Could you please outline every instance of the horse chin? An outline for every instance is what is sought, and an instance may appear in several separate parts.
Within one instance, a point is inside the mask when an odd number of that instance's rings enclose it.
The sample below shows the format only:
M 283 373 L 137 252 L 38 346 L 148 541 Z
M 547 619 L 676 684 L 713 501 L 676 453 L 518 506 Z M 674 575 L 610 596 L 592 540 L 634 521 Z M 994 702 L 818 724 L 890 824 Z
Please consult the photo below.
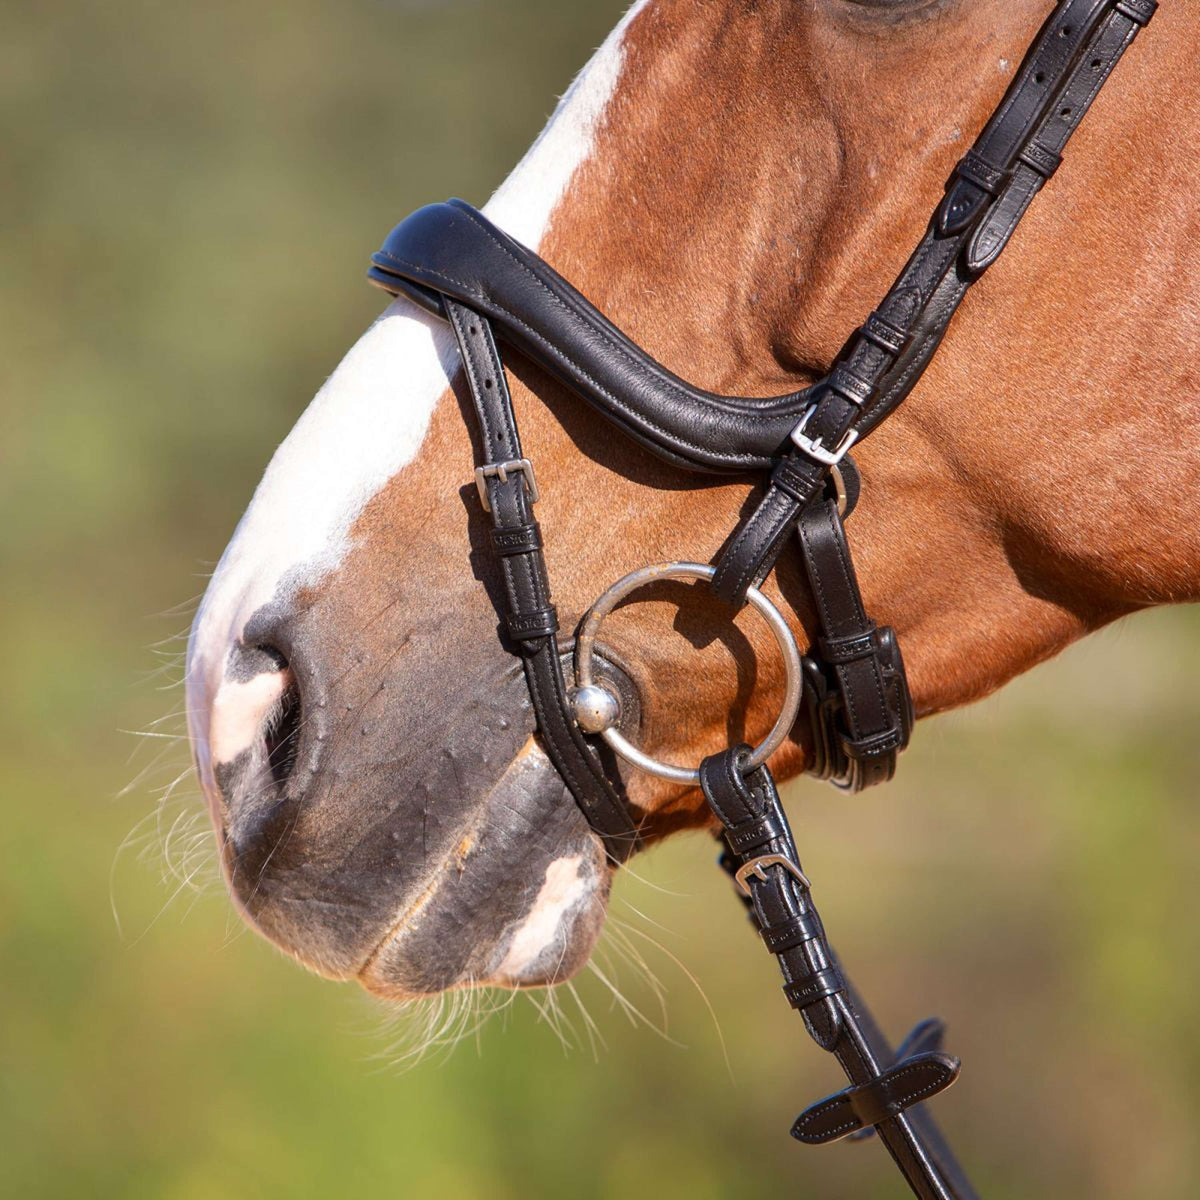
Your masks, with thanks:
M 475 825 L 460 839 L 417 896 L 407 901 L 357 976 L 366 990 L 392 1000 L 406 1000 L 473 986 L 520 988 L 548 985 L 568 979 L 585 965 L 603 925 L 612 874 L 604 851 L 540 747 L 531 738 L 491 791 Z

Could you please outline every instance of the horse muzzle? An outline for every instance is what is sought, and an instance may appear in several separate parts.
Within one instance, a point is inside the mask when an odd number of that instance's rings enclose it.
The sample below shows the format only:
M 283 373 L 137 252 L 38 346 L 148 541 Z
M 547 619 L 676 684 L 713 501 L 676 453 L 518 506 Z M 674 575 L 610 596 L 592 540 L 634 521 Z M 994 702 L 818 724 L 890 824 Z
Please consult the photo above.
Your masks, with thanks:
M 402 653 L 376 662 L 316 640 L 324 626 L 316 613 L 276 625 L 254 646 L 235 646 L 212 695 L 191 698 L 205 707 L 208 761 L 201 763 L 229 889 L 246 922 L 297 960 L 326 977 L 357 978 L 368 990 L 397 1000 L 481 983 L 523 987 L 565 980 L 585 963 L 603 923 L 611 873 L 604 849 L 536 739 L 528 692 L 518 663 L 480 639 L 448 658 L 442 645 L 422 646 L 414 633 Z M 637 694 L 623 677 L 626 710 L 636 718 Z M 246 634 L 263 632 L 251 621 Z
M 446 858 L 436 866 L 427 886 L 401 906 L 394 922 L 359 973 L 359 980 L 371 992 L 401 999 L 479 984 L 515 987 L 552 984 L 572 976 L 586 961 L 603 924 L 611 874 L 601 843 L 588 828 L 548 759 L 531 737 L 489 793 L 478 822 L 457 841 Z

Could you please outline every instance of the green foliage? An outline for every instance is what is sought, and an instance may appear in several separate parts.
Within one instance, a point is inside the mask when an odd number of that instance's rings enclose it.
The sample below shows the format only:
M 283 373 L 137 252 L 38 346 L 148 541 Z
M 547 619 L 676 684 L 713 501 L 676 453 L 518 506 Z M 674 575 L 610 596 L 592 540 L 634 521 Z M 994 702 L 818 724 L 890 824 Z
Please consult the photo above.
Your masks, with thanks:
M 312 979 L 240 928 L 217 885 L 197 892 L 162 867 L 162 841 L 179 876 L 212 879 L 210 845 L 181 744 L 163 741 L 164 761 L 118 798 L 155 752 L 127 734 L 179 709 L 176 635 L 273 447 L 380 303 L 361 271 L 388 224 L 418 203 L 456 193 L 480 202 L 516 160 L 622 5 L 521 0 L 161 4 L 123 0 L 43 6 L 7 0 L 0 43 L 0 330 L 0 470 L 3 688 L 0 712 L 0 1193 L 25 1197 L 326 1197 L 348 1193 L 474 1197 L 755 1197 L 771 1186 L 807 1198 L 898 1195 L 878 1148 L 800 1149 L 785 1136 L 796 1110 L 838 1083 L 830 1064 L 803 1038 L 701 837 L 655 852 L 617 887 L 615 938 L 599 964 L 656 1023 L 662 1021 L 654 992 L 621 957 L 621 937 L 646 957 L 666 987 L 671 1040 L 629 1021 L 595 976 L 579 992 L 607 1046 L 595 1050 L 574 999 L 561 1001 L 578 1052 L 568 1054 L 525 996 L 455 1051 L 401 1072 L 388 1065 L 386 1016 L 355 990 Z M 1194 1195 L 1200 1051 L 1192 1017 L 1200 992 L 1194 890 L 1200 835 L 1194 795 L 1200 752 L 1190 728 L 1200 644 L 1194 612 L 1149 616 L 1093 640 L 973 711 L 924 726 L 896 787 L 852 802 L 810 784 L 793 789 L 792 814 L 837 943 L 894 1032 L 934 1008 L 948 1018 L 965 1075 L 938 1108 L 989 1197 Z M 180 772 L 186 777 L 156 819 L 154 789 Z

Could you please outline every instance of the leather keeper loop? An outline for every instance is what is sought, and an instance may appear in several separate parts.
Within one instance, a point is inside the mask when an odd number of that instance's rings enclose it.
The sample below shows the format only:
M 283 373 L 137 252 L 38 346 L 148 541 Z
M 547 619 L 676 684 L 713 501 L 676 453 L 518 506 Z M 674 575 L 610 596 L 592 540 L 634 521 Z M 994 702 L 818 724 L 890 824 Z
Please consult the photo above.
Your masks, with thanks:
M 840 971 L 835 967 L 828 967 L 799 980 L 785 984 L 783 991 L 794 1008 L 801 1009 L 827 997 L 837 994 L 845 989 L 845 983 Z
M 961 159 L 956 168 L 957 175 L 967 180 L 992 196 L 998 195 L 1009 177 L 1009 172 L 988 162 L 973 148 Z
M 855 740 L 847 736 L 841 736 L 839 740 L 843 750 L 848 757 L 857 761 L 869 760 L 892 751 L 902 749 L 904 745 L 904 738 L 900 722 L 896 718 L 896 724 L 891 728 L 879 734 Z
M 771 816 L 767 816 L 756 822 L 747 822 L 733 829 L 726 829 L 724 836 L 725 843 L 731 852 L 740 857 L 745 857 L 747 853 L 769 842 L 783 837 L 784 831 L 779 821 Z
M 874 390 L 871 384 L 857 376 L 844 366 L 838 365 L 830 374 L 827 385 L 830 390 L 857 407 L 862 408 L 872 396 Z
M 1062 156 L 1056 152 L 1045 147 L 1035 141 L 1031 141 L 1024 147 L 1019 156 L 1019 160 L 1045 180 L 1049 180 L 1056 172 L 1062 161 Z
M 773 484 L 792 498 L 795 502 L 803 507 L 810 501 L 825 478 L 826 472 L 807 459 L 802 459 L 798 454 L 792 453 L 782 458 L 773 470 L 770 478 Z
M 552 605 L 544 609 L 535 610 L 527 613 L 515 613 L 508 616 L 507 625 L 509 636 L 516 641 L 527 641 L 546 637 L 558 632 L 558 624 L 556 610 Z
M 1143 27 L 1148 24 L 1157 10 L 1158 6 L 1157 0 L 1119 0 L 1115 6 L 1116 11 Z
M 769 951 L 778 955 L 822 936 L 822 930 L 815 911 L 811 910 L 782 924 L 763 928 L 761 932 L 764 943 Z
M 874 345 L 894 356 L 899 355 L 909 339 L 904 331 L 881 316 L 876 312 L 872 312 L 862 327 L 862 335 Z
M 868 633 L 833 638 L 819 637 L 817 643 L 822 658 L 832 665 L 840 665 L 870 657 L 876 654 L 878 650 L 876 632 L 873 627 Z
M 491 529 L 491 540 L 496 553 L 504 557 L 539 551 L 543 548 L 539 525 L 536 521 L 525 525 Z

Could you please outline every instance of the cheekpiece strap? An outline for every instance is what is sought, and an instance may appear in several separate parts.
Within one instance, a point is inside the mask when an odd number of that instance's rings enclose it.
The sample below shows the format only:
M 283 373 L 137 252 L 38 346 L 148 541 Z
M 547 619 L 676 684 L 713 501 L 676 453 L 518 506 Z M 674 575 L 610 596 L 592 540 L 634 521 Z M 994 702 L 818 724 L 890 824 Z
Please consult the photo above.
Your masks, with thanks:
M 1037 193 L 1057 169 L 1066 145 L 1119 60 L 1157 8 L 1153 0 L 1060 0 L 1036 39 L 997 110 L 972 147 L 957 164 L 924 238 L 881 304 L 847 344 L 846 351 L 827 377 L 809 389 L 810 405 L 793 430 L 784 454 L 773 470 L 762 499 L 737 530 L 718 561 L 714 588 L 734 607 L 744 603 L 747 590 L 768 576 L 802 510 L 820 494 L 829 471 L 908 396 L 926 367 L 969 288 L 1000 255 Z
M 804 663 L 805 703 L 813 738 L 807 771 L 851 793 L 892 779 L 899 755 L 908 744 L 915 716 L 899 644 L 891 628 L 876 626 L 865 611 L 837 500 L 820 498 L 802 510 L 797 527 L 801 551 L 820 631 Z
M 531 462 L 524 457 L 503 367 L 488 319 L 447 297 L 444 308 L 461 350 L 468 385 L 478 423 L 484 461 L 475 472 L 481 503 L 492 519 L 492 542 L 504 580 L 503 613 L 504 629 L 522 661 L 541 739 L 560 776 L 615 861 L 625 861 L 639 845 L 638 832 L 623 796 L 619 795 L 610 779 L 619 777 L 614 768 L 611 775 L 572 717 L 556 636 L 558 621 L 551 597 L 540 532 L 531 512 L 538 495 Z

